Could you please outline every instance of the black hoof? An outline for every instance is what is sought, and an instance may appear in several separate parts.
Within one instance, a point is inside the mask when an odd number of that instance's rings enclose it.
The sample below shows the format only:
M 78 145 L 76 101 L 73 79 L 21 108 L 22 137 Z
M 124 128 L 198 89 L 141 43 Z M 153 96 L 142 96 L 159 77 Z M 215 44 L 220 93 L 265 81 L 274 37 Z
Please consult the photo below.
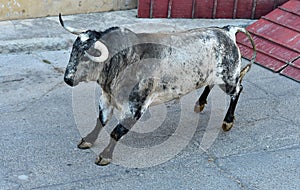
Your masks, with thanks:
M 195 113 L 199 113 L 202 112 L 205 106 L 205 104 L 207 104 L 206 100 L 205 102 L 201 102 L 201 103 L 198 101 L 197 101 L 194 107 L 194 111 Z
M 112 159 L 110 158 L 105 158 L 100 155 L 96 160 L 95 163 L 96 164 L 100 166 L 105 166 L 111 163 Z
M 88 149 L 92 147 L 94 145 L 91 143 L 87 142 L 82 138 L 78 144 L 77 147 L 80 149 Z
M 233 127 L 233 122 L 229 123 L 228 123 L 224 121 L 222 127 L 223 131 L 227 132 L 228 131 Z
M 196 104 L 194 108 L 194 112 L 197 113 L 198 113 L 202 112 L 205 106 L 206 105 L 198 105 Z

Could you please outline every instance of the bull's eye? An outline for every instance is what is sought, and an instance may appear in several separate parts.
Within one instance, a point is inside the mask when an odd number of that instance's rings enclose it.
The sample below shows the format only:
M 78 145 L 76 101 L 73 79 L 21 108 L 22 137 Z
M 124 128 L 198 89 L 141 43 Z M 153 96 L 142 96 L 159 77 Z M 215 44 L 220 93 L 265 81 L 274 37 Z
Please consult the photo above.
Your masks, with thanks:
M 82 57 L 82 61 L 86 61 L 85 62 L 89 61 L 89 58 L 85 55 L 83 56 Z

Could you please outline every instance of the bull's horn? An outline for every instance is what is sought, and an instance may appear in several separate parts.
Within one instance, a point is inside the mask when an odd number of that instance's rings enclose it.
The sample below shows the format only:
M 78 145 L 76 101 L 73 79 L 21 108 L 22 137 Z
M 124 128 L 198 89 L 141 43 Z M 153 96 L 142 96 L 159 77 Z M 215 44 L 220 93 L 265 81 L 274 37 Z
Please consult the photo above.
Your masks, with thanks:
M 60 23 L 64 29 L 73 34 L 78 35 L 81 33 L 86 32 L 86 30 L 80 29 L 76 29 L 65 25 L 62 19 L 61 13 L 59 13 L 59 19 Z
M 98 57 L 93 56 L 89 54 L 86 52 L 85 52 L 88 58 L 94 62 L 103 62 L 107 60 L 109 56 L 109 52 L 107 48 L 104 44 L 99 41 L 96 41 L 94 45 L 94 47 L 95 49 L 100 51 L 101 53 L 102 54 Z

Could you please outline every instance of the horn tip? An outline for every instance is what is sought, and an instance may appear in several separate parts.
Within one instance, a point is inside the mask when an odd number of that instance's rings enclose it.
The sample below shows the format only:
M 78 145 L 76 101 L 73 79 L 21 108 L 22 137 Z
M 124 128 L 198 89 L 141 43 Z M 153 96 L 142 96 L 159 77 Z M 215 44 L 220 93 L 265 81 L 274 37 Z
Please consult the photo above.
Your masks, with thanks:
M 64 28 L 64 23 L 62 19 L 62 15 L 63 14 L 59 13 L 59 19 L 60 23 Z

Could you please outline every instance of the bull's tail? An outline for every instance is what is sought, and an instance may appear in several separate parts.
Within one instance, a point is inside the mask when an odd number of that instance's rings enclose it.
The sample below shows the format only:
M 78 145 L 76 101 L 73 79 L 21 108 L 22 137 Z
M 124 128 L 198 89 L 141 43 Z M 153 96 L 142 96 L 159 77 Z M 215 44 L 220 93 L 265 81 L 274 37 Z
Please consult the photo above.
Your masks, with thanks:
M 251 63 L 248 64 L 241 70 L 239 78 L 240 84 L 242 80 L 246 73 L 250 70 L 251 66 Z
M 253 50 L 253 55 L 251 59 L 249 64 L 248 64 L 241 70 L 240 75 L 240 80 L 242 80 L 246 73 L 250 70 L 251 66 L 254 62 L 256 58 L 257 52 L 255 44 L 253 39 L 251 35 L 245 28 L 237 27 L 231 27 L 234 28 L 234 34 L 238 33 L 236 32 L 241 32 L 245 34 L 251 43 Z

